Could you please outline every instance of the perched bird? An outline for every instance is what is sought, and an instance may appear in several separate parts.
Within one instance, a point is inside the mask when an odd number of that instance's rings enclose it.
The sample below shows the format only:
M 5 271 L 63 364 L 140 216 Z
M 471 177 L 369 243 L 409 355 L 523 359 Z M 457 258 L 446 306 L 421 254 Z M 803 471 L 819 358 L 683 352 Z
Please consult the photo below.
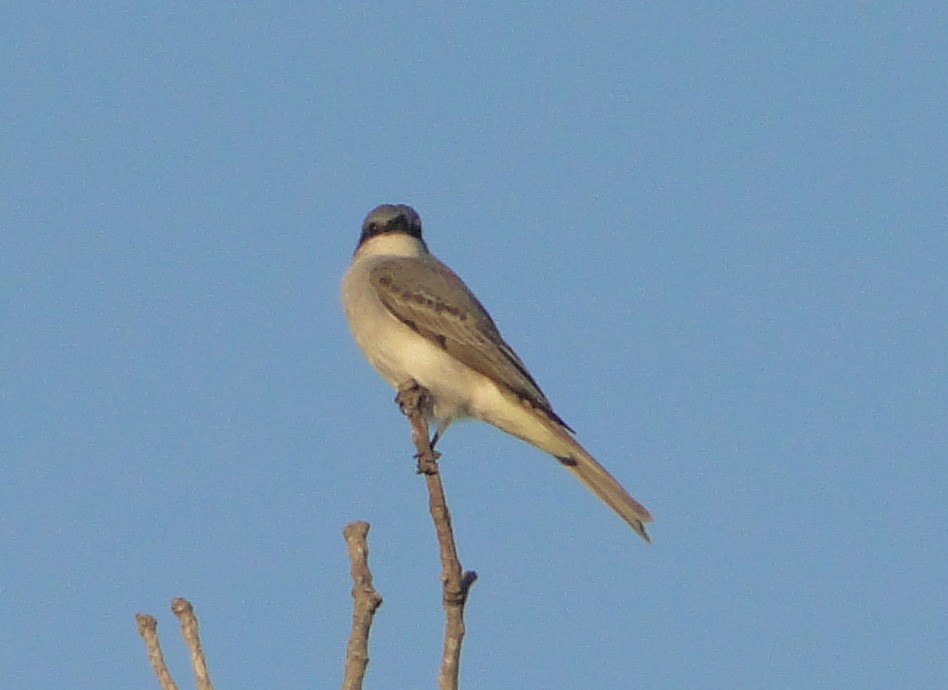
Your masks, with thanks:
M 436 423 L 435 442 L 454 419 L 474 418 L 488 423 L 554 456 L 582 483 L 630 525 L 645 540 L 650 541 L 643 525 L 653 518 L 575 439 L 571 430 L 557 414 L 521 360 L 501 336 L 492 318 L 464 283 L 452 270 L 432 255 L 422 237 L 422 221 L 414 209 L 405 205 L 380 205 L 366 216 L 352 262 L 342 281 L 342 304 L 354 339 L 368 361 L 388 383 L 397 389 L 413 379 L 431 394 L 429 421 Z

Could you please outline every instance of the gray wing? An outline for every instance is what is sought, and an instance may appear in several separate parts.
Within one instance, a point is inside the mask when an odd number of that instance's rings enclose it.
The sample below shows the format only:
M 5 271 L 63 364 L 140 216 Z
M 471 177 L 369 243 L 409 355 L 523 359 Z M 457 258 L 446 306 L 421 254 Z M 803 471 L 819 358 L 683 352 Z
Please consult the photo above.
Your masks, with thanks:
M 384 306 L 399 320 L 472 369 L 491 379 L 540 410 L 565 428 L 570 429 L 553 411 L 549 402 L 520 359 L 503 339 L 489 314 L 459 277 L 444 265 L 433 259 L 391 257 L 378 262 L 370 272 L 370 280 Z

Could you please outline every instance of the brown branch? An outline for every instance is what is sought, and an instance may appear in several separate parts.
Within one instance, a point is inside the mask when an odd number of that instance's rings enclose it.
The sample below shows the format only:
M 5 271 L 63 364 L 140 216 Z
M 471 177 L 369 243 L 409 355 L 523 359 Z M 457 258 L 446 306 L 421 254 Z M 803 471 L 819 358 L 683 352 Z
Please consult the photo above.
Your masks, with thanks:
M 411 427 L 412 439 L 417 451 L 418 472 L 424 474 L 429 497 L 429 508 L 435 527 L 441 563 L 442 599 L 445 612 L 445 628 L 444 645 L 438 679 L 439 690 L 456 690 L 458 683 L 461 646 L 465 631 L 463 615 L 469 589 L 478 576 L 472 571 L 463 571 L 458 557 L 449 513 L 437 463 L 440 454 L 433 450 L 429 441 L 426 417 L 431 411 L 431 400 L 429 392 L 414 381 L 410 381 L 400 387 L 396 399 L 402 412 L 408 417 Z
M 165 663 L 157 637 L 157 621 L 153 616 L 140 613 L 135 615 L 137 629 L 145 644 L 149 662 L 156 676 L 161 690 L 178 690 Z
M 213 686 L 208 675 L 206 664 L 199 637 L 197 620 L 191 602 L 179 597 L 172 599 L 171 610 L 179 620 L 182 635 L 189 650 L 198 690 L 213 690 Z
M 375 612 L 382 603 L 382 597 L 373 587 L 371 571 L 368 566 L 368 554 L 367 535 L 370 528 L 368 522 L 361 521 L 348 524 L 343 531 L 351 567 L 353 607 L 352 627 L 347 647 L 342 690 L 361 690 L 368 662 L 368 637 Z

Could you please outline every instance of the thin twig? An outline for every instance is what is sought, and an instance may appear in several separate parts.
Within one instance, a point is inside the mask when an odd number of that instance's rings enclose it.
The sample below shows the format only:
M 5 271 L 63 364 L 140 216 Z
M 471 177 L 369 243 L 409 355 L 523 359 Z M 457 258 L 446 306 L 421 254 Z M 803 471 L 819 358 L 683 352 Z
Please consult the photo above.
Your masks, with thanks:
M 182 635 L 189 650 L 198 690 L 214 690 L 209 677 L 203 652 L 201 646 L 198 630 L 198 623 L 191 602 L 179 597 L 172 599 L 171 610 L 179 620 Z
M 368 565 L 368 552 L 367 535 L 370 528 L 368 522 L 361 521 L 349 523 L 342 532 L 346 542 L 352 579 L 353 615 L 351 631 L 347 647 L 342 690 L 361 690 L 368 662 L 368 637 L 375 612 L 382 603 L 382 596 L 373 588 L 372 575 Z
M 412 439 L 417 451 L 418 471 L 424 475 L 429 496 L 429 508 L 435 527 L 441 563 L 442 599 L 445 612 L 445 630 L 444 645 L 438 679 L 439 690 L 456 690 L 458 684 L 461 646 L 465 631 L 463 615 L 469 589 L 478 576 L 474 571 L 463 571 L 458 557 L 449 513 L 437 464 L 439 454 L 432 449 L 429 439 L 426 412 L 430 413 L 431 401 L 429 392 L 414 381 L 410 381 L 400 388 L 395 400 L 409 420 L 412 432 Z
M 145 644 L 149 662 L 156 676 L 161 690 L 178 690 L 165 663 L 157 637 L 157 621 L 153 616 L 140 613 L 135 615 L 137 629 Z

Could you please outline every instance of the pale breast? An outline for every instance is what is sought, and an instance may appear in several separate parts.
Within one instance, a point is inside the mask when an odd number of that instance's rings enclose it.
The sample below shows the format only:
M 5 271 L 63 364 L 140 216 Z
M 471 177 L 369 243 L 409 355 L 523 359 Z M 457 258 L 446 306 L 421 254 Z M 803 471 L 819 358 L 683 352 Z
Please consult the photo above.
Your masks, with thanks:
M 368 278 L 373 262 L 371 258 L 354 262 L 342 280 L 342 303 L 353 337 L 365 357 L 381 376 L 394 388 L 411 378 L 430 391 L 435 401 L 435 412 L 438 417 L 453 418 L 470 416 L 471 400 L 481 396 L 484 387 L 494 387 L 493 383 L 448 354 L 441 348 L 394 317 L 380 301 Z

